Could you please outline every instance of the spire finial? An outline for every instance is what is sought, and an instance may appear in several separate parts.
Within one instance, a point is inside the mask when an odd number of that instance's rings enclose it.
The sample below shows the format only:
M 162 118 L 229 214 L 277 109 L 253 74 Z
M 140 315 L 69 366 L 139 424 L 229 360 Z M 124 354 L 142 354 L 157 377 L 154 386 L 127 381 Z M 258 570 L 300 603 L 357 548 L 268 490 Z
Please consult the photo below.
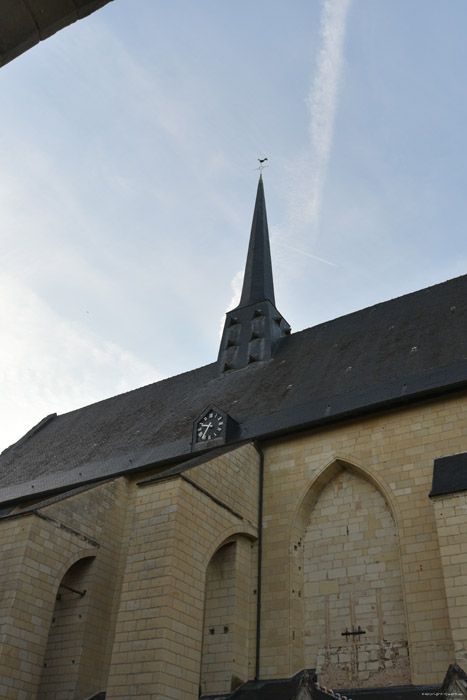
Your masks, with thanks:
M 268 158 L 266 157 L 262 159 L 257 158 L 260 164 L 258 168 L 255 169 L 260 171 L 260 174 L 259 179 L 262 183 L 262 170 L 270 166 L 266 165 L 263 165 L 264 162 L 268 160 Z

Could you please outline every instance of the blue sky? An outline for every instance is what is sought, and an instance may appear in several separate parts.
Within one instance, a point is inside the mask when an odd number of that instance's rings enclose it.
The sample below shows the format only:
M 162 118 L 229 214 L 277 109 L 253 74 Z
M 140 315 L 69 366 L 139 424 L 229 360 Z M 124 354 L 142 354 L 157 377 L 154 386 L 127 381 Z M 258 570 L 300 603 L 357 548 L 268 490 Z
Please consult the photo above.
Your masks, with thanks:
M 12 443 L 47 414 L 65 411 L 216 360 L 222 319 L 240 289 L 257 182 L 257 157 L 269 157 L 264 176 L 278 307 L 295 331 L 467 272 L 466 236 L 467 56 L 467 5 L 464 0 L 300 0 L 172 1 L 116 0 L 93 15 L 65 29 L 1 69 L 0 157 L 0 317 L 2 328 L 0 372 L 0 450 Z

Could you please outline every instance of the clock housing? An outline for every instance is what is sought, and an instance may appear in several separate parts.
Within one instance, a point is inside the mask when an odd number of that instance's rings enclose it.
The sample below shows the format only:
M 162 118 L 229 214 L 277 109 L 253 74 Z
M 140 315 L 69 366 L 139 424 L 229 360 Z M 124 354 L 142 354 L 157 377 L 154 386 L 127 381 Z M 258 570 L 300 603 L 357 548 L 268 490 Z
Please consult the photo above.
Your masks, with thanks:
M 205 449 L 209 447 L 220 445 L 231 439 L 235 431 L 237 424 L 226 412 L 211 404 L 201 414 L 194 422 L 193 426 L 192 449 Z

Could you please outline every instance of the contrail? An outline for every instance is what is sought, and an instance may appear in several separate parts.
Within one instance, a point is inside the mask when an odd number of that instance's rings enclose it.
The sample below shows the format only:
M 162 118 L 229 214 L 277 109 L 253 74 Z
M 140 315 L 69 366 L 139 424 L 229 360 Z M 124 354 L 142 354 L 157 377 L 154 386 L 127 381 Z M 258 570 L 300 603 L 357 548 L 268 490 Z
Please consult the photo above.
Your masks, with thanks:
M 342 63 L 343 48 L 345 36 L 346 19 L 351 0 L 325 0 L 322 7 L 321 18 L 321 30 L 322 44 L 317 61 L 317 73 L 306 101 L 310 116 L 309 132 L 311 141 L 311 154 L 313 171 L 310 212 L 315 224 L 319 219 L 324 183 L 329 159 L 331 151 Z
M 310 231 L 316 235 L 319 221 L 324 187 L 332 146 L 335 117 L 337 109 L 346 25 L 346 20 L 351 0 L 324 0 L 322 5 L 320 34 L 321 44 L 317 57 L 314 78 L 306 102 L 309 115 L 309 146 L 301 161 L 295 165 L 296 179 L 291 193 L 290 212 L 292 228 Z
M 310 133 L 312 148 L 320 166 L 326 165 L 331 149 L 333 134 L 333 130 L 342 63 L 342 56 L 345 33 L 345 25 L 347 13 L 350 5 L 350 0 L 324 0 L 321 16 L 321 35 L 323 43 L 318 56 L 316 76 L 307 99 L 307 103 L 311 118 L 310 125 Z
M 315 77 L 306 101 L 310 119 L 309 126 L 310 145 L 305 156 L 294 168 L 297 177 L 289 197 L 289 231 L 297 233 L 304 230 L 316 234 L 319 221 L 323 191 L 332 144 L 335 117 L 337 106 L 345 36 L 346 18 L 352 0 L 324 0 L 322 5 L 320 34 L 321 38 L 321 46 L 317 59 Z M 239 302 L 243 273 L 239 271 L 232 281 L 233 293 L 229 308 L 233 308 Z M 331 266 L 338 267 L 336 264 L 284 243 L 275 239 L 274 244 L 288 248 L 297 253 Z M 221 335 L 225 317 L 221 317 Z
M 312 254 L 302 250 L 296 248 L 275 239 L 274 245 L 278 245 L 289 249 L 301 255 L 304 255 L 313 259 L 331 266 L 338 267 L 336 264 L 316 256 Z

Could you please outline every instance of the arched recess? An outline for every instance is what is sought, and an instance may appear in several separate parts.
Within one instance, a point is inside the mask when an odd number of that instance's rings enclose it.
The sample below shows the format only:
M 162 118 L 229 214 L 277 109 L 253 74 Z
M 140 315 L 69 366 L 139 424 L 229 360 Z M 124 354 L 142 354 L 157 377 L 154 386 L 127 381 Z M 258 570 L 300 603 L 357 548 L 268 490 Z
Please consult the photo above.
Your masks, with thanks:
M 235 535 L 224 540 L 212 555 L 206 569 L 200 685 L 201 693 L 205 695 L 230 692 L 249 678 L 249 667 L 252 661 L 252 651 L 254 647 L 254 620 L 251 591 L 256 585 L 256 570 L 254 566 L 251 536 Z
M 101 637 L 106 634 L 94 612 L 96 604 L 93 593 L 95 573 L 94 566 L 95 556 L 82 556 L 71 565 L 65 573 L 59 584 L 47 642 L 37 700 L 75 700 L 102 689 L 102 652 L 103 646 Z
M 209 547 L 204 554 L 204 566 L 207 567 L 215 553 L 224 545 L 241 537 L 251 541 L 251 543 L 257 541 L 257 528 L 242 522 L 242 527 L 234 526 L 227 528 L 212 541 Z
M 310 668 L 316 668 L 322 682 L 334 688 L 400 685 L 410 682 L 407 631 L 397 530 L 392 508 L 393 500 L 379 480 L 359 466 L 337 458 L 325 467 L 310 485 L 297 512 L 292 533 L 292 587 L 296 593 L 292 605 L 293 624 L 295 628 L 294 663 Z

